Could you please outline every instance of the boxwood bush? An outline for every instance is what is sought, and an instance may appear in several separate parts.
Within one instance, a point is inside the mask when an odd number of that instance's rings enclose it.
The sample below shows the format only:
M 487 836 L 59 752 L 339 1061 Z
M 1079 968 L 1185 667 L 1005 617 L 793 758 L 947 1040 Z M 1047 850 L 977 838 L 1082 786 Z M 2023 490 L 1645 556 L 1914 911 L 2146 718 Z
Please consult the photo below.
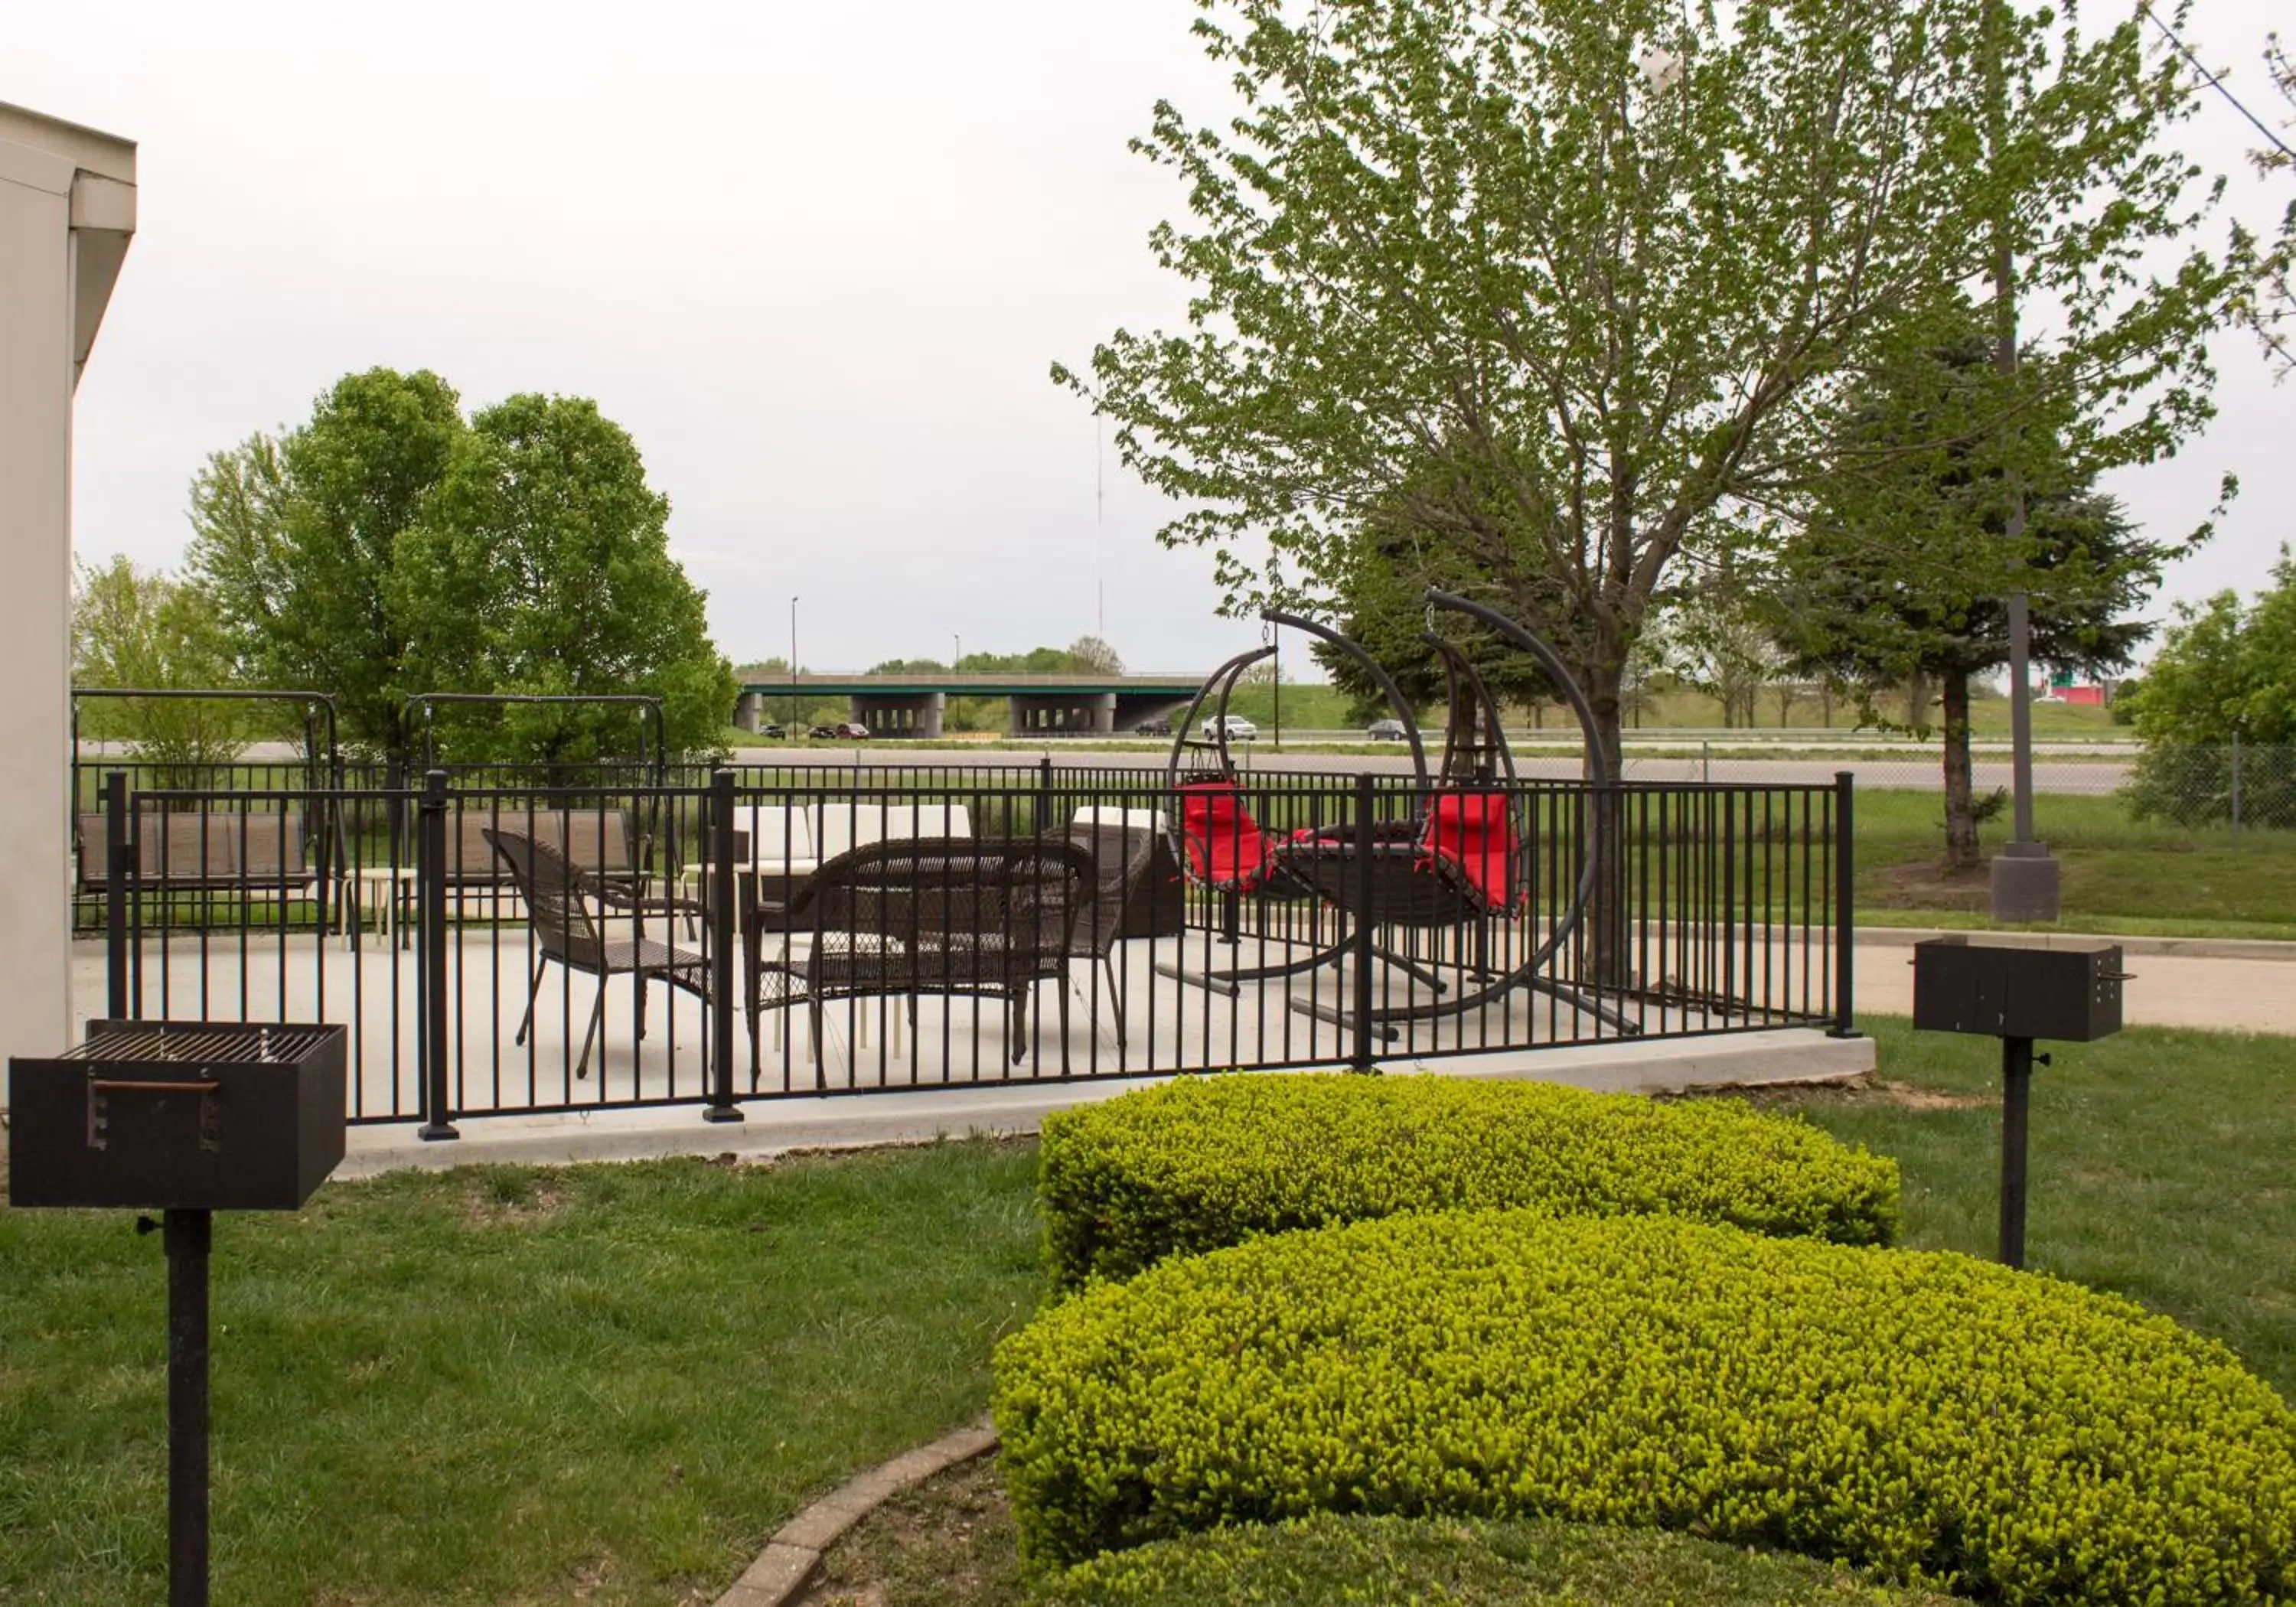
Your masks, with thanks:
M 1406 1601 L 1456 1607 L 1950 1607 L 1951 1597 L 1875 1585 L 1833 1564 L 1659 1533 L 1543 1521 L 1485 1521 L 1318 1514 L 1271 1525 L 1239 1525 L 1103 1555 L 1049 1578 L 1031 1597 L 1032 1607 L 1382 1607 Z
M 2296 1414 L 2223 1347 L 2119 1299 L 1963 1257 L 1775 1239 L 1663 1216 L 1597 1218 L 1497 1212 L 1411 1216 L 1277 1236 L 1167 1264 L 1050 1308 L 998 1349 L 994 1403 L 1022 1555 L 1041 1569 L 1230 1521 L 1263 1521 L 1316 1512 L 1561 1518 L 1666 1529 L 1831 1558 L 2011 1602 L 2250 1603 L 2296 1593 Z
M 1860 1243 L 1891 1242 L 1899 1220 L 1897 1163 L 1850 1147 L 1804 1122 L 1713 1101 L 1671 1103 L 1533 1082 L 1480 1082 L 1436 1076 L 1236 1076 L 1185 1078 L 1044 1119 L 1038 1192 L 1053 1287 L 1065 1292 L 1096 1276 L 1125 1278 L 1172 1254 L 1202 1252 L 1267 1234 L 1427 1210 L 1516 1208 L 1587 1216 L 1661 1211 L 1773 1234 Z

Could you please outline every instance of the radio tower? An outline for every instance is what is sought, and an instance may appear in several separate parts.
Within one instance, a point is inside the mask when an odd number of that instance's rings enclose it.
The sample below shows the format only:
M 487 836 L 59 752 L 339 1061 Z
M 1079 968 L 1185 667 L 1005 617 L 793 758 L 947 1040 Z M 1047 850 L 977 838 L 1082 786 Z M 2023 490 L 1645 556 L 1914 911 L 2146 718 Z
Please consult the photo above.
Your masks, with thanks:
M 1095 635 L 1103 641 L 1106 640 L 1104 612 L 1104 498 L 1103 424 L 1095 418 Z

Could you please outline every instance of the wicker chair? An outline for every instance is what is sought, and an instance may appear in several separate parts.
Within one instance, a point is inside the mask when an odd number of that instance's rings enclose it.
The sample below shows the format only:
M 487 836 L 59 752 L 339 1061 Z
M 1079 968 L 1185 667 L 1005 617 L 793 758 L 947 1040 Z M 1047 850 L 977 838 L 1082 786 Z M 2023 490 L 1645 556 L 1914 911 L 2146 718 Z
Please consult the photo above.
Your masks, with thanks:
M 525 1013 L 513 1042 L 525 1045 L 545 969 L 551 962 L 599 979 L 600 986 L 577 1066 L 577 1078 L 586 1078 L 588 1054 L 601 1028 L 607 980 L 618 974 L 638 977 L 636 1013 L 637 1036 L 645 1035 L 645 983 L 658 979 L 707 1000 L 709 965 L 703 955 L 644 938 L 641 904 L 572 865 L 552 845 L 504 827 L 488 827 L 482 833 L 504 864 L 524 905 L 537 957 Z M 603 923 L 619 914 L 624 918 L 639 912 L 641 917 L 628 938 L 609 938 Z
M 1128 935 L 1179 935 L 1185 913 L 1175 909 L 1168 924 L 1160 931 L 1153 908 L 1155 893 L 1152 886 L 1160 817 L 1157 811 L 1089 808 L 1079 812 L 1060 838 L 1089 854 L 1095 870 L 1089 901 L 1075 920 L 1068 949 L 1071 957 L 1098 963 L 1105 980 L 1104 996 L 1110 1007 L 1119 1051 L 1127 1045 L 1121 986 L 1114 963 L 1115 945 Z
M 1028 1004 L 1037 982 L 1064 981 L 1079 915 L 1092 899 L 1096 869 L 1089 851 L 1060 839 L 993 840 L 966 837 L 892 840 L 857 847 L 828 861 L 800 888 L 787 909 L 787 931 L 808 941 L 806 950 L 757 966 L 751 1008 L 753 1044 L 758 1012 L 805 1004 L 811 1015 L 816 1053 L 823 1040 L 824 1005 L 839 998 L 907 996 L 935 995 L 1004 998 L 1011 1006 L 1012 1059 L 1018 1063 L 1028 1053 Z M 1069 1025 L 1068 988 L 1060 988 L 1062 1041 Z

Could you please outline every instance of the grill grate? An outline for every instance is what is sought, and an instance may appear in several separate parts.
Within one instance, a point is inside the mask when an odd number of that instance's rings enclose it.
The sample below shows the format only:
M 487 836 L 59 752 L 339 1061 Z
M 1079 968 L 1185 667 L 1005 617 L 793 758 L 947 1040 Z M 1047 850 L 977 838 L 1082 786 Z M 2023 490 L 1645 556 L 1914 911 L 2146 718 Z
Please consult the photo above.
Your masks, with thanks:
M 72 1061 L 152 1064 L 225 1062 L 235 1063 L 295 1062 L 312 1053 L 331 1029 L 322 1027 L 269 1025 L 258 1023 L 152 1022 L 113 1025 L 98 1029 L 92 1037 L 58 1058 Z

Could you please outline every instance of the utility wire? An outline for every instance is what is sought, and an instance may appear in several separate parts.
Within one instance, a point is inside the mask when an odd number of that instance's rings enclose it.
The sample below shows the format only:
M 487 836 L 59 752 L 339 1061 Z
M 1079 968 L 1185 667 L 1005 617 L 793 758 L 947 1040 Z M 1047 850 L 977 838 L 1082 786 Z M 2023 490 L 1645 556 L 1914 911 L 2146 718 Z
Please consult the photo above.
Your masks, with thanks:
M 2237 111 L 2283 156 L 2296 162 L 2296 152 L 2263 120 L 2252 111 L 2211 71 L 2208 69 L 2169 26 L 2148 5 L 2143 9 L 2145 15 L 2207 84 Z

